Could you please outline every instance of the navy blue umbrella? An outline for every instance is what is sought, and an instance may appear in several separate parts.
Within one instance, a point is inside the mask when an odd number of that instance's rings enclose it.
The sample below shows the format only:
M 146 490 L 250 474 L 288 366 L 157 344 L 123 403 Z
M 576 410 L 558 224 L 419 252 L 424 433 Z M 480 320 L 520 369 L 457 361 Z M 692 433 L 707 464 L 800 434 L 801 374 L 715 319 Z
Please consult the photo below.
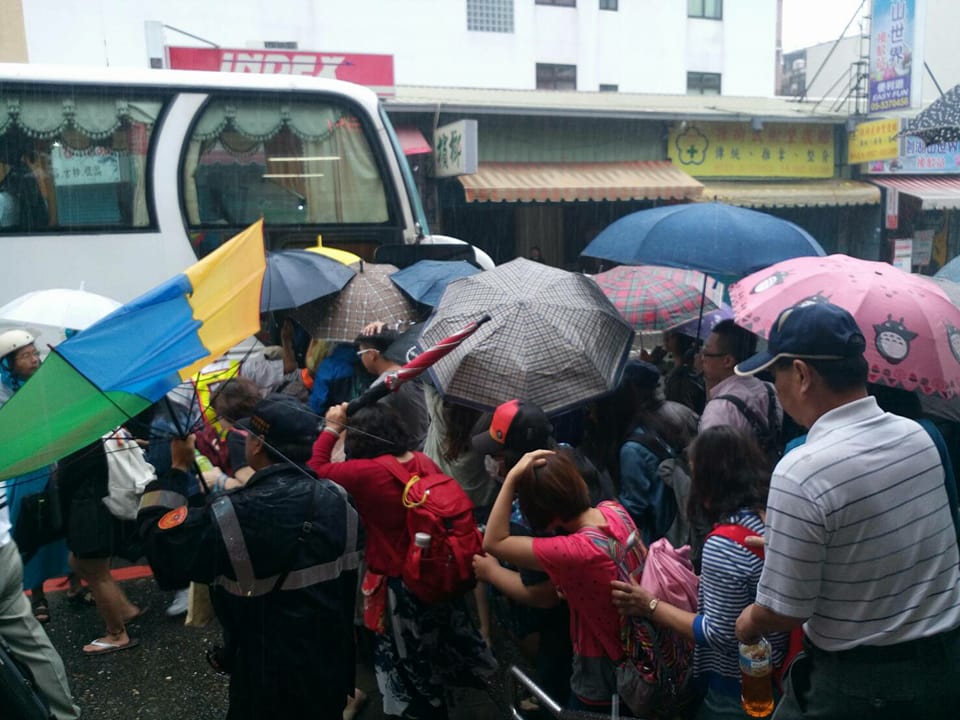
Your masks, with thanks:
M 422 260 L 394 273 L 389 277 L 395 285 L 415 302 L 434 308 L 439 302 L 447 285 L 457 279 L 471 276 L 482 271 L 470 263 L 462 260 L 453 261 L 437 260 Z
M 816 240 L 799 226 L 768 214 L 721 203 L 713 202 L 675 205 L 639 211 L 623 217 L 604 229 L 582 252 L 582 256 L 631 265 L 649 264 L 698 270 L 711 275 L 742 277 L 780 261 L 799 256 L 825 256 L 825 252 Z
M 266 312 L 294 308 L 325 296 L 339 292 L 356 274 L 353 269 L 328 257 L 303 250 L 290 249 L 267 253 L 267 263 L 261 296 L 261 312 Z

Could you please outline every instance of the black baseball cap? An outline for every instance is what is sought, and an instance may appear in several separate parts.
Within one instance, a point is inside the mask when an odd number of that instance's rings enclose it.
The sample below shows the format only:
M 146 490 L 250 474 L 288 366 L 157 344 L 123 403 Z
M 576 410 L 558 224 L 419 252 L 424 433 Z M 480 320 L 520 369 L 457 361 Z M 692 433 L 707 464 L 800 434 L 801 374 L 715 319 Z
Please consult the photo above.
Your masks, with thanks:
M 262 437 L 269 444 L 308 444 L 314 441 L 318 433 L 318 419 L 307 406 L 288 395 L 273 394 L 259 401 L 250 417 L 240 420 L 237 425 L 255 435 Z
M 546 415 L 537 405 L 521 400 L 514 399 L 498 406 L 495 411 L 488 430 L 474 436 L 472 442 L 474 449 L 484 454 L 495 455 L 508 450 L 519 452 L 529 452 L 534 450 L 548 448 L 553 432 L 552 426 Z
M 865 338 L 853 317 L 847 310 L 830 303 L 811 303 L 789 307 L 780 313 L 769 334 L 767 349 L 739 363 L 735 368 L 736 375 L 749 376 L 768 368 L 781 358 L 793 358 L 805 360 L 841 360 L 862 355 L 866 347 Z

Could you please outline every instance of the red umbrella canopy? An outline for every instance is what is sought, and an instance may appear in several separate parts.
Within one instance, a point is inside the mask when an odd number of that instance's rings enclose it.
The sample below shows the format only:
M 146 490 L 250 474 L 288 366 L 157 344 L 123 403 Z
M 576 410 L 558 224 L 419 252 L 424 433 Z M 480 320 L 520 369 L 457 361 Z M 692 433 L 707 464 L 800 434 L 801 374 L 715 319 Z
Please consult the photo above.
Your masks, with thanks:
M 937 286 L 926 278 L 904 272 L 888 264 L 857 259 L 838 254 L 825 257 L 806 257 L 787 260 L 746 277 L 731 287 L 730 294 L 736 322 L 764 338 L 781 311 L 789 307 L 816 302 L 829 302 L 848 310 L 856 320 L 867 342 L 865 355 L 869 366 L 869 381 L 949 397 L 960 394 L 960 311 Z

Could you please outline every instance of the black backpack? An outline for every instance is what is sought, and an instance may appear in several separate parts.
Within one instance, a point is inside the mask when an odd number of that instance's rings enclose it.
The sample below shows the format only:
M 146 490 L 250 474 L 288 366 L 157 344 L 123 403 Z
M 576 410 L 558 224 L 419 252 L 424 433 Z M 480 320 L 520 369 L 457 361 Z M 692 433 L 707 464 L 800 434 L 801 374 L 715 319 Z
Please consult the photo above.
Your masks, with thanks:
M 0 637 L 0 705 L 3 709 L 3 716 L 20 720 L 48 720 L 53 717 L 45 701 L 37 692 L 34 680 L 29 668 L 13 656 L 11 649 L 4 640 Z
M 760 448 L 767 457 L 772 469 L 783 455 L 784 445 L 782 424 L 777 415 L 776 393 L 772 385 L 765 382 L 768 402 L 768 411 L 766 419 L 762 418 L 758 413 L 746 405 L 742 399 L 734 395 L 722 395 L 713 399 L 720 399 L 728 401 L 735 406 L 748 422 Z

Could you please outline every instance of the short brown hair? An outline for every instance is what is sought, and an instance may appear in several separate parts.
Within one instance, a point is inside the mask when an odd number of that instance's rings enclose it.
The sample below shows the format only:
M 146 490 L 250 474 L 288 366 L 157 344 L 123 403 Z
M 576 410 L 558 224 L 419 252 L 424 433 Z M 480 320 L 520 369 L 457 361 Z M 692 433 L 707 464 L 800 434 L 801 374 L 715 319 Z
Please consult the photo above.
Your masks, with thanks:
M 566 522 L 578 516 L 591 507 L 590 495 L 587 486 L 569 452 L 559 449 L 555 454 L 547 456 L 545 464 L 530 470 L 517 480 L 517 494 L 521 512 L 535 532 L 542 532 L 554 521 Z

